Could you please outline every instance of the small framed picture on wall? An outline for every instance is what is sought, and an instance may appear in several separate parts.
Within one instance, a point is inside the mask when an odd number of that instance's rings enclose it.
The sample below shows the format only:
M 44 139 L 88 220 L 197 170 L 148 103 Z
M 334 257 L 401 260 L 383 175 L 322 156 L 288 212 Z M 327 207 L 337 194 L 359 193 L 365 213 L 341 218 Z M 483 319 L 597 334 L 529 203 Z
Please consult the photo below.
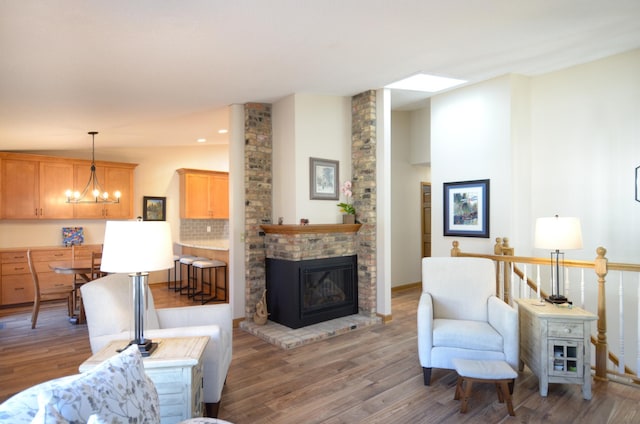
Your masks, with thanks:
M 166 197 L 161 197 L 143 196 L 143 221 L 166 221 Z
M 314 158 L 310 158 L 310 199 L 315 200 L 338 200 L 339 196 L 338 188 L 339 174 L 339 161 L 333 160 Z

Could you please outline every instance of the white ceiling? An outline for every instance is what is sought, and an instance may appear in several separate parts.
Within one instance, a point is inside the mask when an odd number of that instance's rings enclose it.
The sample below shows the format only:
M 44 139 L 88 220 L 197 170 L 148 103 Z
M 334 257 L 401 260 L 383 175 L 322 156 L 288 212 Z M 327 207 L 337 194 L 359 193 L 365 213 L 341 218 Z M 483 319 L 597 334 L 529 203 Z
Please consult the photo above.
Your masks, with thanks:
M 640 0 L 359 0 L 92 0 L 0 0 L 0 150 L 33 150 L 80 149 L 91 147 L 87 131 L 97 130 L 96 147 L 191 145 L 201 136 L 212 142 L 227 142 L 217 131 L 227 125 L 226 106 L 235 103 L 272 102 L 294 93 L 307 93 L 349 96 L 384 85 L 420 71 L 476 82 L 511 72 L 534 76 L 640 47 Z M 410 107 L 425 97 L 393 93 L 394 108 Z

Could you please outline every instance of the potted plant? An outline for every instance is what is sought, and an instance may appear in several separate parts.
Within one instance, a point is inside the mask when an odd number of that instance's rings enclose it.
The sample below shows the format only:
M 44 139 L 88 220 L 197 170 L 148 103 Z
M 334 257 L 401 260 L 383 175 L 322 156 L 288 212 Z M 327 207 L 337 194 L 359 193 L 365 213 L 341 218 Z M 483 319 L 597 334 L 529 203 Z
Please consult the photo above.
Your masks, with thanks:
M 354 224 L 356 211 L 354 207 L 351 203 L 351 199 L 353 195 L 352 189 L 352 185 L 351 181 L 345 181 L 342 186 L 341 189 L 342 194 L 345 196 L 345 202 L 338 203 L 337 205 L 343 213 L 343 224 Z

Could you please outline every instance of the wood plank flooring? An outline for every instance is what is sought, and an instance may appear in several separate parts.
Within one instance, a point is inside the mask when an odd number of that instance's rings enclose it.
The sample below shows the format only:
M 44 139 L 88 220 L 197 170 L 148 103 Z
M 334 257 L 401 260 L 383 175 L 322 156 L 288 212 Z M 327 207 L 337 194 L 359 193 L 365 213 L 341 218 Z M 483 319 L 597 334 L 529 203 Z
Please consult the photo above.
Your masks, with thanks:
M 517 379 L 513 399 L 516 417 L 508 416 L 505 405 L 498 403 L 494 387 L 490 385 L 475 385 L 467 414 L 459 414 L 459 401 L 454 401 L 455 373 L 444 370 L 434 370 L 431 387 L 424 386 L 417 355 L 416 312 L 420 289 L 412 288 L 393 292 L 393 320 L 385 325 L 371 327 L 291 350 L 283 350 L 239 329 L 234 330 L 233 359 L 223 394 L 219 417 L 236 424 L 253 423 L 460 423 L 640 423 L 640 389 L 611 382 L 593 382 L 593 400 L 583 400 L 579 386 L 551 384 L 546 399 L 539 396 L 537 379 L 527 368 Z M 65 318 L 65 306 L 59 303 L 45 305 L 40 314 L 37 330 L 30 330 L 30 307 L 0 309 L 0 401 L 29 386 L 56 377 L 76 373 L 80 363 L 91 355 L 86 326 L 69 324 Z M 167 290 L 165 285 L 159 284 L 152 287 L 157 307 L 192 305 L 190 301 Z

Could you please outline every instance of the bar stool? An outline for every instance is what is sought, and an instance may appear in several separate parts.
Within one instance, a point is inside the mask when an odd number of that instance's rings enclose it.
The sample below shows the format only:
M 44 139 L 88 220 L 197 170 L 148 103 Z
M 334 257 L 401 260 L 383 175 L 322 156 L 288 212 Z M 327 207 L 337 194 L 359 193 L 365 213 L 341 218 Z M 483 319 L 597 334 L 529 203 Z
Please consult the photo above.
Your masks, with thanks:
M 180 294 L 185 294 L 185 289 L 188 298 L 191 298 L 195 292 L 196 288 L 195 284 L 198 283 L 192 274 L 192 264 L 196 261 L 208 260 L 208 258 L 189 255 L 182 255 L 179 260 L 181 269 L 180 271 L 181 279 L 181 284 L 179 290 Z M 187 270 L 186 277 L 186 286 L 182 283 L 184 282 L 183 277 L 182 266 L 186 266 Z M 192 288 L 192 282 L 194 283 Z
M 179 265 L 180 260 L 180 256 L 174 254 L 173 257 L 174 264 L 173 271 L 173 284 L 172 286 L 171 273 L 171 268 L 167 269 L 168 275 L 167 286 L 169 290 L 173 289 L 174 291 L 178 291 L 179 289 L 177 282 L 177 276 Z
M 193 299 L 198 300 L 203 304 L 213 300 L 219 300 L 226 301 L 227 284 L 226 283 L 226 270 L 227 264 L 223 261 L 212 259 L 214 260 L 198 260 L 193 262 L 194 274 L 196 278 L 196 287 L 198 280 L 197 272 L 200 268 L 200 291 L 194 292 Z M 222 288 L 218 287 L 218 269 L 222 267 L 224 278 L 224 285 Z M 222 290 L 224 293 L 224 299 L 218 299 L 218 290 Z M 208 281 L 205 280 L 204 270 L 208 270 Z M 205 285 L 209 289 L 205 292 Z M 212 269 L 214 278 L 212 280 Z

